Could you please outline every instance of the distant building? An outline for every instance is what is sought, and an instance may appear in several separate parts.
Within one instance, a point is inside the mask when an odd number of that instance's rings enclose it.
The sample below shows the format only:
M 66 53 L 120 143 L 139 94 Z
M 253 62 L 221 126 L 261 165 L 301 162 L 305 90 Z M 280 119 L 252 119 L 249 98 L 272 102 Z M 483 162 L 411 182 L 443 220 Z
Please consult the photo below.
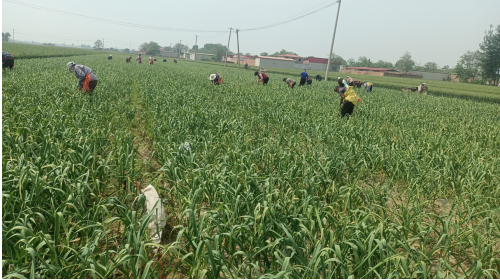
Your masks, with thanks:
M 328 59 L 326 58 L 322 58 L 310 57 L 304 60 L 302 65 L 297 64 L 296 66 L 301 66 L 296 68 L 309 70 L 326 71 L 328 63 Z M 330 70 L 336 72 L 340 72 L 340 64 L 338 63 L 332 63 L 331 61 L 330 66 Z
M 255 60 L 255 66 L 262 68 L 272 67 L 273 68 L 283 68 L 294 69 L 295 67 L 295 61 L 294 59 L 275 57 L 261 56 L 257 56 Z
M 397 70 L 393 69 L 386 68 L 368 67 L 344 67 L 345 70 L 360 71 L 380 72 L 397 72 Z
M 162 48 L 160 48 L 160 52 L 159 56 L 162 57 L 167 57 L 178 58 L 179 56 L 178 52 L 172 51 L 166 51 Z
M 279 58 L 293 59 L 296 63 L 302 63 L 303 61 L 303 57 L 297 55 L 291 54 L 285 54 L 281 55 L 278 55 Z
M 227 61 L 225 62 L 230 63 L 234 63 L 233 59 L 234 55 L 227 55 Z M 226 56 L 224 55 L 223 54 L 222 61 L 223 63 L 226 59 Z
M 233 56 L 230 60 L 230 61 L 235 63 L 236 64 L 237 64 L 239 59 L 240 62 L 239 63 L 242 65 L 248 64 L 250 66 L 255 66 L 256 60 L 254 56 L 235 55 L 234 55 Z
M 211 57 L 215 56 L 213 54 L 197 53 L 184 53 L 184 58 L 188 60 L 206 61 L 210 61 Z
M 344 73 L 356 74 L 365 75 L 378 76 L 397 77 L 408 78 L 421 79 L 424 77 L 420 74 L 416 74 L 404 72 L 398 72 L 397 70 L 393 69 L 386 68 L 366 67 L 344 67 L 341 72 Z
M 409 73 L 418 74 L 423 76 L 423 79 L 428 80 L 434 80 L 439 81 L 448 80 L 449 76 L 449 74 L 447 73 L 437 73 L 433 72 L 415 71 L 409 71 Z

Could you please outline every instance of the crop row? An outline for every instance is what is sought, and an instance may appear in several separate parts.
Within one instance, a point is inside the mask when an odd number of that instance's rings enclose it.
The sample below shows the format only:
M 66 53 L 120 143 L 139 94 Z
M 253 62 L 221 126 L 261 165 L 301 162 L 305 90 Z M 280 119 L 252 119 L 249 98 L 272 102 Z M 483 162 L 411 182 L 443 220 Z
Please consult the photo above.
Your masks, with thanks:
M 315 83 L 310 87 L 289 88 L 272 74 L 269 86 L 256 86 L 251 71 L 238 72 L 212 64 L 183 64 L 174 75 L 146 81 L 140 87 L 155 147 L 156 158 L 160 165 L 159 180 L 164 181 L 163 193 L 178 224 L 177 241 L 167 247 L 171 257 L 184 260 L 177 267 L 190 277 L 235 277 L 360 278 L 490 276 L 498 276 L 499 265 L 498 254 L 499 231 L 500 165 L 498 121 L 500 117 L 497 104 L 480 104 L 469 101 L 411 94 L 378 88 L 374 93 L 359 93 L 363 101 L 349 122 L 338 116 L 338 96 L 332 92 L 333 83 Z M 225 84 L 215 87 L 209 85 L 207 75 L 216 71 L 224 74 Z M 147 76 L 154 77 L 158 70 L 146 68 Z M 180 147 L 186 142 L 190 143 L 189 151 Z M 479 105 L 482 114 L 475 113 Z

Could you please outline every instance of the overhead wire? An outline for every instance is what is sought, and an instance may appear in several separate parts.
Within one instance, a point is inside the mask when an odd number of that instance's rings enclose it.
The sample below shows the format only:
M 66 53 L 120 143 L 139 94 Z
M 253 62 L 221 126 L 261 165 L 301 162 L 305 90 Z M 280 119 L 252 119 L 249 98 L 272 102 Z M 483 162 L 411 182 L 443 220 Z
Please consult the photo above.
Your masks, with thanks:
M 183 29 L 162 27 L 130 23 L 105 19 L 77 14 L 63 11 L 26 3 L 16 0 L 5 0 L 3 1 L 23 6 L 48 12 L 50 12 L 62 15 L 80 17 L 102 22 L 112 24 L 124 26 L 148 29 L 187 32 L 214 33 L 225 33 L 228 31 L 217 31 L 201 30 Z M 324 0 L 296 14 L 290 16 L 279 22 L 259 27 L 243 29 L 239 29 L 239 31 L 255 31 L 274 27 L 288 23 L 302 18 L 318 12 L 336 4 L 338 4 L 338 1 L 324 5 L 326 3 L 332 0 Z M 107 40 L 113 42 L 116 44 L 130 44 L 130 42 L 109 39 Z M 221 36 L 225 34 L 219 34 L 221 35 L 209 36 L 210 37 L 197 36 L 201 38 L 212 38 Z M 72 39 L 74 40 L 85 41 L 85 39 Z M 40 35 L 30 35 L 41 37 Z M 87 41 L 93 40 L 91 38 Z
M 198 30 L 186 29 L 163 27 L 131 23 L 112 20 L 78 14 L 54 9 L 36 5 L 30 4 L 15 0 L 3 0 L 3 1 L 23 6 L 35 9 L 67 16 L 77 17 L 84 18 L 96 21 L 118 25 L 139 28 L 157 30 L 171 31 L 186 32 L 221 33 L 226 33 L 227 31 Z
M 270 28 L 288 23 L 299 19 L 318 12 L 329 7 L 334 5 L 338 3 L 339 2 L 334 2 L 327 5 L 321 7 L 310 12 L 304 14 L 300 16 L 295 17 L 291 19 L 276 23 L 263 26 L 254 28 L 243 29 L 239 29 L 240 33 L 242 31 L 252 31 L 265 29 Z

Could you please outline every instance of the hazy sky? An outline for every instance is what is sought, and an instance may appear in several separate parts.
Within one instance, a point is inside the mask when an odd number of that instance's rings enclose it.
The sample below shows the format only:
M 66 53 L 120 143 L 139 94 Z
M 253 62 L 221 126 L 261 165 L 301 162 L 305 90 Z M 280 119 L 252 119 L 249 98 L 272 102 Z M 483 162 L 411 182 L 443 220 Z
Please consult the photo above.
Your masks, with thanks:
M 500 25 L 500 0 L 412 0 L 342 0 L 334 51 L 345 59 L 365 56 L 374 61 L 383 60 L 395 63 L 405 51 L 409 51 L 417 63 L 437 62 L 440 67 L 444 65 L 454 66 L 460 55 L 469 50 L 473 51 L 477 49 L 490 25 Z M 231 27 L 243 30 L 267 25 L 293 18 L 313 9 L 322 7 L 336 0 L 285 1 L 235 0 L 208 1 L 204 0 L 170 1 L 150 0 L 134 1 L 86 0 L 82 1 L 54 0 L 12 0 L 53 9 L 99 18 L 123 22 L 153 26 L 196 30 L 223 31 Z M 2 32 L 12 32 L 15 28 L 15 39 L 57 43 L 93 45 L 96 40 L 104 38 L 105 47 L 125 48 L 131 46 L 136 49 L 142 42 L 156 41 L 162 46 L 173 45 L 181 40 L 183 44 L 194 45 L 197 34 L 200 48 L 206 43 L 220 43 L 227 45 L 228 33 L 162 31 L 109 24 L 63 14 L 51 13 L 2 0 Z M 306 56 L 327 57 L 331 42 L 337 9 L 336 4 L 316 13 L 286 24 L 261 30 L 240 32 L 240 51 L 244 53 L 259 54 L 263 52 L 271 53 L 284 49 Z M 237 52 L 236 36 L 231 36 L 231 51 Z

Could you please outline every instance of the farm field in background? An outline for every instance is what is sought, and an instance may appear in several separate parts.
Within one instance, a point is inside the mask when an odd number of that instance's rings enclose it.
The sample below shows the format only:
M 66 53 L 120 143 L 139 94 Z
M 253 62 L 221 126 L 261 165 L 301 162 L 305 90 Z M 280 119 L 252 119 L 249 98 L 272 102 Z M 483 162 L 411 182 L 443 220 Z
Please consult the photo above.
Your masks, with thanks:
M 33 45 L 29 44 L 17 43 L 2 42 L 2 50 L 12 53 L 16 59 L 32 58 L 53 57 L 61 57 L 92 54 L 102 53 L 102 52 L 89 49 L 74 48 L 66 47 L 39 45 Z
M 382 87 L 388 89 L 393 89 L 399 91 L 401 87 L 415 87 L 424 81 L 429 87 L 428 94 L 440 96 L 455 97 L 480 101 L 500 103 L 500 87 L 461 83 L 451 82 L 420 79 L 401 78 L 393 77 L 385 77 L 353 74 L 334 72 L 330 72 L 329 79 L 336 80 L 339 76 L 345 78 L 348 74 L 356 80 L 364 82 L 368 81 L 374 83 L 374 87 Z M 298 76 L 302 70 L 298 69 L 266 68 L 268 74 L 269 73 L 292 76 Z M 309 75 L 312 77 L 319 74 L 325 77 L 325 71 L 318 71 L 308 70 Z M 238 64 L 227 64 L 227 66 L 234 68 L 238 68 Z M 204 63 L 220 65 L 222 63 L 196 62 L 191 63 Z M 253 72 L 259 68 L 255 66 L 250 66 Z
M 339 118 L 338 95 L 333 92 L 334 82 L 315 82 L 310 86 L 287 88 L 282 75 L 269 71 L 270 85 L 257 87 L 253 71 L 243 71 L 213 63 L 157 62 L 153 65 L 125 63 L 125 54 L 108 61 L 105 54 L 60 58 L 24 59 L 17 62 L 13 71 L 2 71 L 2 277 L 64 278 L 146 278 L 174 277 L 206 278 L 269 277 L 292 278 L 363 278 L 500 277 L 500 104 L 402 92 L 375 86 L 371 93 L 356 90 L 362 101 L 349 121 Z M 155 252 L 147 230 L 148 217 L 145 213 L 145 198 L 138 190 L 149 184 L 155 186 L 162 199 L 168 218 L 159 252 Z M 86 96 L 75 90 L 76 80 L 64 66 L 70 60 L 89 66 L 100 79 L 93 96 Z M 225 84 L 212 87 L 207 76 L 216 71 L 222 74 Z M 290 71 L 296 79 L 299 71 Z

